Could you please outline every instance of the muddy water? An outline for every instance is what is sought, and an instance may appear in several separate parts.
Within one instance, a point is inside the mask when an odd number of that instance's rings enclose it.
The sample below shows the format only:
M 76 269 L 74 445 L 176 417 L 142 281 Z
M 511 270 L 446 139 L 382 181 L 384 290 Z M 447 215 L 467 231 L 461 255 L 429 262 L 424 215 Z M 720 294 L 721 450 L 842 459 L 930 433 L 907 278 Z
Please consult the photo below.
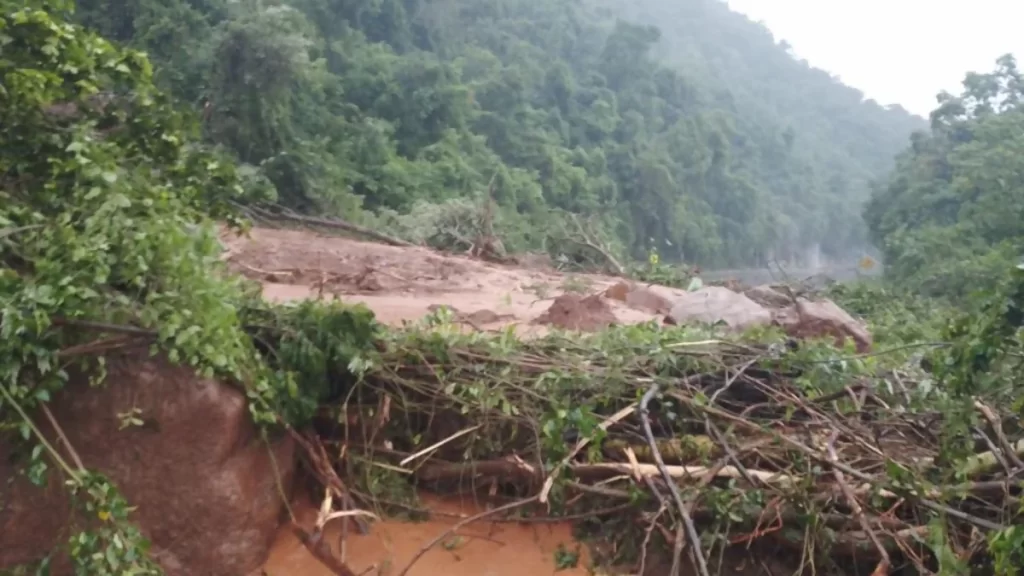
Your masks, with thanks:
M 495 576 L 550 575 L 556 572 L 555 556 L 560 544 L 570 551 L 577 547 L 568 524 L 524 524 L 479 522 L 464 527 L 421 557 L 409 572 L 408 576 Z M 370 576 L 397 576 L 422 547 L 451 528 L 460 518 L 453 515 L 471 516 L 483 510 L 470 501 L 442 500 L 435 497 L 422 497 L 424 505 L 437 512 L 443 512 L 454 516 L 436 516 L 430 521 L 413 523 L 389 520 L 375 523 L 367 535 L 360 535 L 350 528 L 346 541 L 345 562 L 355 573 Z M 311 556 L 286 527 L 281 529 L 264 569 L 266 576 L 332 576 L 331 572 Z M 559 576 L 582 576 L 587 574 L 586 551 L 582 549 L 577 568 L 558 571 Z M 326 540 L 338 555 L 341 521 L 326 529 Z M 312 526 L 317 512 L 310 507 L 296 513 L 303 526 Z

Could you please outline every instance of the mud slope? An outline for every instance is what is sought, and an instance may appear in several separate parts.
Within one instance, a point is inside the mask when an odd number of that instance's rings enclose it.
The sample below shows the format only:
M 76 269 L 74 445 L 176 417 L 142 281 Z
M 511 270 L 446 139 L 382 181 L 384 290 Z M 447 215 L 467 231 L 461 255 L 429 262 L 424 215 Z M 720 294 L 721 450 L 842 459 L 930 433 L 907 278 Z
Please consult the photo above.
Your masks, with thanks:
M 512 324 L 523 335 L 541 334 L 547 327 L 530 323 L 549 309 L 555 298 L 568 290 L 594 293 L 615 283 L 615 279 L 597 276 L 566 276 L 551 270 L 533 270 L 499 266 L 419 248 L 399 248 L 307 232 L 257 228 L 246 237 L 224 235 L 227 262 L 233 270 L 263 283 L 265 297 L 280 301 L 335 295 L 346 301 L 366 303 L 383 322 L 395 325 L 420 319 L 440 304 L 455 308 L 467 322 L 467 329 L 497 330 Z M 408 574 L 412 576 L 508 576 L 524 574 L 555 574 L 558 548 L 576 549 L 569 524 L 521 525 L 480 522 L 466 528 L 426 554 Z M 425 544 L 452 527 L 457 520 L 480 511 L 474 503 L 432 498 L 424 493 L 423 501 L 440 514 L 433 520 L 418 523 L 389 520 L 375 524 L 368 535 L 349 534 L 345 539 L 345 561 L 358 574 L 393 574 L 402 569 Z M 326 576 L 332 573 L 313 558 L 286 526 L 281 529 L 261 573 L 270 576 Z M 607 304 L 619 322 L 642 322 L 656 317 L 610 300 Z M 302 524 L 311 526 L 317 513 L 309 503 L 295 503 Z M 325 536 L 337 555 L 340 551 L 339 522 Z M 581 561 L 579 568 L 559 571 L 566 576 L 586 574 Z
M 225 234 L 226 259 L 233 269 L 246 276 L 262 281 L 266 298 L 281 301 L 335 295 L 346 301 L 364 303 L 375 312 L 380 321 L 394 325 L 420 319 L 438 305 L 453 307 L 467 324 L 483 330 L 494 330 L 512 324 L 523 335 L 542 333 L 544 327 L 530 323 L 545 313 L 557 296 L 567 293 L 598 293 L 615 284 L 618 279 L 596 275 L 566 275 L 550 269 L 503 266 L 462 257 L 443 254 L 428 249 L 395 247 L 302 231 L 256 228 L 246 237 Z M 661 317 L 652 313 L 628 307 L 619 301 L 606 300 L 618 323 L 638 323 Z

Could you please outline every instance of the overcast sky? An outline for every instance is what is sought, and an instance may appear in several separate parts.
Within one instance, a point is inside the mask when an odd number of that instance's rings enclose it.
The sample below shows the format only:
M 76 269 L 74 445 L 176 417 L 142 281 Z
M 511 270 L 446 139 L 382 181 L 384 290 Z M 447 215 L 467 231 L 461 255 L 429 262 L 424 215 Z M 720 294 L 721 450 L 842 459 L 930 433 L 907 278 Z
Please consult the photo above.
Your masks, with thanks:
M 965 73 L 969 71 L 990 72 L 999 56 L 1012 51 L 1024 69 L 1024 0 L 726 0 L 731 8 L 769 26 L 777 40 L 788 40 L 797 56 L 840 77 L 844 83 L 856 87 L 883 104 L 899 103 L 912 112 L 926 116 L 935 106 L 934 95 L 944 89 L 957 94 Z

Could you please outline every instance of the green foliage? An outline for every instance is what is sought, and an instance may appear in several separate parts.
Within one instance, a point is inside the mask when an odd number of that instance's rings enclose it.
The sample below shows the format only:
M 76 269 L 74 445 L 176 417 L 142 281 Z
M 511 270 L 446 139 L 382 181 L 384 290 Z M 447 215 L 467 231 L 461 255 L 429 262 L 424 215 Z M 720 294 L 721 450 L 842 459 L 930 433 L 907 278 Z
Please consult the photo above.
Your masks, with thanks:
M 795 57 L 788 43 L 778 39 L 763 25 L 731 11 L 727 3 L 719 0 L 649 0 L 622 2 L 615 0 L 587 0 L 611 14 L 639 24 L 661 27 L 660 41 L 651 48 L 655 55 L 689 79 L 689 90 L 702 92 L 708 97 L 702 104 L 728 120 L 729 149 L 749 181 L 770 201 L 771 212 L 775 212 L 773 235 L 759 236 L 758 241 L 772 243 L 781 262 L 791 257 L 791 252 L 819 243 L 826 255 L 832 256 L 867 245 L 862 221 L 854 215 L 870 193 L 869 183 L 891 171 L 895 154 L 905 146 L 908 135 L 926 124 L 899 106 L 882 106 L 838 78 Z
M 947 456 L 951 461 L 969 462 L 974 452 L 970 442 L 972 426 L 977 422 L 975 403 L 979 398 L 993 406 L 1012 406 L 1018 415 L 1024 414 L 1024 401 L 1021 392 L 1024 387 L 1021 370 L 1021 359 L 1024 355 L 1024 341 L 1021 329 L 1024 325 L 1024 264 L 1018 264 L 984 299 L 975 311 L 958 316 L 944 331 L 952 346 L 934 354 L 937 382 L 948 395 L 948 402 L 944 408 L 943 433 Z M 1024 536 L 1018 526 L 1011 526 L 988 536 L 996 574 L 1003 575 L 1017 574 L 1024 566 L 1024 557 L 1021 553 Z M 955 473 L 964 473 L 962 466 L 955 469 Z
M 18 422 L 26 439 L 35 431 L 26 410 L 48 399 L 67 379 L 58 353 L 84 341 L 80 334 L 59 328 L 81 321 L 123 323 L 130 318 L 159 331 L 158 339 L 172 355 L 206 370 L 236 371 L 249 356 L 235 318 L 233 285 L 211 274 L 216 238 L 208 224 L 189 232 L 189 226 L 203 222 L 205 212 L 224 216 L 225 201 L 238 192 L 230 165 L 184 145 L 186 123 L 152 85 L 150 65 L 143 55 L 114 48 L 108 42 L 63 21 L 51 11 L 7 4 L 0 15 L 0 79 L 0 175 L 0 258 L 4 264 L 0 276 L 0 385 L 3 389 L 2 418 Z M 156 574 L 139 534 L 127 521 L 127 507 L 108 481 L 62 465 L 84 511 L 101 516 L 99 529 L 76 532 L 69 541 L 78 574 Z M 30 470 L 37 483 L 45 479 L 36 448 Z
M 643 259 L 651 237 L 666 261 L 720 265 L 799 260 L 807 248 L 820 244 L 828 257 L 847 257 L 866 243 L 858 213 L 869 181 L 889 169 L 891 158 L 920 120 L 899 109 L 885 110 L 825 74 L 796 61 L 763 29 L 712 0 L 644 1 L 614 8 L 635 23 L 613 20 L 600 1 L 456 0 L 437 3 L 424 0 L 202 0 L 81 0 L 77 18 L 109 37 L 146 50 L 158 65 L 157 80 L 181 100 L 202 108 L 205 138 L 229 150 L 260 178 L 271 182 L 281 203 L 302 211 L 334 214 L 367 224 L 398 219 L 411 238 L 448 246 L 463 242 L 422 233 L 421 214 L 439 215 L 487 189 L 492 177 L 508 251 L 567 249 L 549 242 L 559 232 L 556 210 L 600 219 L 605 232 L 633 258 Z M 672 58 L 671 68 L 658 62 L 662 52 L 689 56 Z M 638 23 L 666 25 L 662 31 Z
M 942 413 L 943 460 L 954 465 L 941 467 L 943 479 L 959 480 L 968 473 L 976 459 L 972 437 L 979 423 L 976 403 L 979 399 L 991 406 L 1011 407 L 1022 412 L 1020 365 L 1022 344 L 1020 328 L 1024 323 L 1024 272 L 1018 263 L 1024 244 L 1024 222 L 1020 194 L 1024 184 L 1024 82 L 1012 55 L 999 58 L 995 72 L 987 74 L 969 73 L 961 95 L 940 94 L 940 105 L 931 115 L 931 132 L 915 134 L 886 185 L 877 189 L 865 212 L 866 221 L 885 258 L 887 280 L 901 291 L 927 298 L 934 305 L 952 301 L 960 311 L 938 334 L 949 346 L 930 354 L 936 382 L 933 406 Z M 1024 536 L 1016 525 L 988 535 L 993 571 L 998 574 L 1019 574 L 1024 561 L 1020 554 Z M 873 312 L 892 319 L 894 306 L 890 303 Z M 954 554 L 939 555 L 950 564 L 957 563 Z M 935 317 L 935 312 L 918 311 L 917 318 Z
M 276 413 L 285 421 L 296 426 L 308 423 L 319 406 L 330 398 L 337 398 L 342 392 L 351 388 L 365 372 L 374 367 L 374 346 L 382 337 L 381 327 L 375 322 L 372 312 L 363 305 L 349 306 L 336 302 L 303 301 L 295 304 L 250 306 L 245 312 L 244 321 L 269 370 L 273 371 L 275 378 L 266 383 L 267 394 L 285 391 L 273 404 Z M 282 381 L 284 386 L 273 384 Z
M 988 295 L 975 310 L 957 317 L 945 330 L 946 340 L 953 343 L 951 347 L 938 353 L 937 375 L 947 391 L 955 397 L 969 399 L 979 395 L 1015 404 L 1018 409 L 1024 409 L 1019 391 L 1024 387 L 1019 368 L 1022 343 L 1020 330 L 1024 325 L 1024 265 L 1017 265 L 1010 276 L 1004 275 L 1004 279 L 993 292 Z
M 962 298 L 978 288 L 990 289 L 997 285 L 1007 267 L 1016 262 L 1024 248 L 1024 209 L 1019 197 L 1024 181 L 1024 82 L 1012 56 L 1003 56 L 994 72 L 988 74 L 968 73 L 961 96 L 940 95 L 940 106 L 932 113 L 930 133 L 915 134 L 909 148 L 898 158 L 897 167 L 885 186 L 877 189 L 864 214 L 874 239 L 884 254 L 887 275 L 906 289 L 924 295 Z
M 914 343 L 935 342 L 941 340 L 941 332 L 952 313 L 952 307 L 942 300 L 923 298 L 894 286 L 889 282 L 874 280 L 863 280 L 856 282 L 832 285 L 827 291 L 827 296 L 846 311 L 867 321 L 876 347 L 886 349 Z
M 0 241 L 0 256 L 6 265 L 0 277 L 4 379 L 19 401 L 30 403 L 43 397 L 66 377 L 56 357 L 57 351 L 75 343 L 82 336 L 59 328 L 84 320 L 117 324 L 132 321 L 157 332 L 157 339 L 173 358 L 204 370 L 239 377 L 250 355 L 246 337 L 238 327 L 236 309 L 242 298 L 236 281 L 226 279 L 216 270 L 219 253 L 215 231 L 205 214 L 230 218 L 226 202 L 241 194 L 232 166 L 186 143 L 186 122 L 152 85 L 150 65 L 142 54 L 116 49 L 105 41 L 40 10 L 5 11 L 3 23 L 4 59 L 0 64 L 4 88 L 0 95 L 0 121 L 5 127 L 0 146 L 0 171 L 3 175 L 0 224 L 7 233 Z
M 49 476 L 44 455 L 57 463 L 86 519 L 99 518 L 97 527 L 74 531 L 68 544 L 78 574 L 158 574 L 139 531 L 128 522 L 130 509 L 107 479 L 64 461 L 34 425 L 29 414 L 61 389 L 68 379 L 67 362 L 90 357 L 97 343 L 108 345 L 124 335 L 151 339 L 154 351 L 206 374 L 245 385 L 254 419 L 264 425 L 300 423 L 311 415 L 316 402 L 305 397 L 302 387 L 310 384 L 309 371 L 270 370 L 263 362 L 241 322 L 238 310 L 263 310 L 241 281 L 224 273 L 214 218 L 235 222 L 230 206 L 244 195 L 232 162 L 193 144 L 198 132 L 155 86 L 149 61 L 142 53 L 121 49 L 60 17 L 66 6 L 58 1 L 32 4 L 3 0 L 0 10 L 0 261 L 0 430 L 17 430 L 25 440 L 38 441 L 25 468 L 30 479 L 41 485 Z M 366 313 L 337 314 L 336 328 L 356 339 L 371 333 L 372 317 Z M 313 362 L 302 354 L 301 346 L 282 346 L 286 362 Z M 334 341 L 329 362 L 351 350 Z M 103 357 L 96 383 L 101 384 Z
M 662 262 L 656 249 L 651 249 L 645 264 L 632 264 L 628 272 L 629 276 L 643 282 L 678 288 L 687 289 L 699 283 L 693 270 L 679 264 L 667 264 Z
M 100 527 L 94 531 L 80 532 L 72 536 L 69 545 L 76 574 L 104 576 L 156 576 L 163 573 L 148 554 L 149 545 L 139 530 L 129 522 L 129 514 L 132 509 L 107 478 L 97 474 L 86 473 L 81 476 L 73 487 L 72 494 L 76 497 L 84 496 L 81 506 L 85 513 L 100 520 Z

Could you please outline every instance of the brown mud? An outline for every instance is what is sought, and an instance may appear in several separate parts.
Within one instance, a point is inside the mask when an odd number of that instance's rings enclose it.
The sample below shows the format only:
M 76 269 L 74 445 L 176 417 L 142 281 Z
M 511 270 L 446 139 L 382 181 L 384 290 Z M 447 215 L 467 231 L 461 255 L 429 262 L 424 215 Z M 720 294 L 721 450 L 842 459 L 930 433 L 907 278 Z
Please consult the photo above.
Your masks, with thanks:
M 583 330 L 598 329 L 612 323 L 625 324 L 660 319 L 659 315 L 599 295 L 619 279 L 590 274 L 566 275 L 552 269 L 511 267 L 436 252 L 423 248 L 395 247 L 303 231 L 256 228 L 246 237 L 223 235 L 230 268 L 262 283 L 264 297 L 279 302 L 321 297 L 361 303 L 373 310 L 379 321 L 392 325 L 414 322 L 441 307 L 451 308 L 453 322 L 463 323 L 467 330 L 501 330 L 510 326 L 521 336 L 542 335 L 550 325 Z M 576 576 L 588 573 L 585 547 L 575 541 L 569 523 L 528 524 L 479 521 L 466 526 L 419 558 L 408 576 L 519 576 L 523 574 Z M 388 519 L 374 523 L 366 536 L 350 529 L 346 536 L 344 561 L 356 574 L 397 575 L 424 546 L 453 527 L 455 523 L 484 509 L 474 501 L 422 495 L 423 503 L 436 514 L 425 523 Z M 268 576 L 329 576 L 333 573 L 314 558 L 286 525 L 281 528 L 262 571 Z M 556 559 L 560 546 L 571 552 L 581 549 L 577 567 L 558 570 Z M 337 557 L 341 553 L 341 521 L 336 521 L 325 530 L 325 538 Z M 317 512 L 308 502 L 294 511 L 301 525 L 312 526 Z
M 470 524 L 445 539 L 417 560 L 407 576 L 521 576 L 525 574 L 540 576 L 555 574 L 559 546 L 572 553 L 581 546 L 577 567 L 557 571 L 560 576 L 581 576 L 588 574 L 585 548 L 574 541 L 571 527 L 565 523 L 528 524 L 482 521 Z M 378 575 L 398 575 L 423 547 L 452 528 L 460 520 L 484 511 L 485 507 L 470 500 L 450 499 L 421 495 L 423 505 L 435 512 L 434 518 L 423 522 L 400 521 L 387 519 L 373 524 L 368 534 L 362 536 L 352 527 L 345 539 L 345 563 L 357 574 Z M 281 529 L 263 569 L 266 576 L 332 576 L 332 572 L 315 560 L 286 526 Z M 337 557 L 340 553 L 341 521 L 335 521 L 325 529 L 325 538 Z M 295 513 L 301 525 L 313 526 L 317 511 L 308 505 Z
M 362 303 L 372 309 L 381 322 L 393 325 L 417 321 L 441 305 L 453 308 L 463 315 L 479 317 L 484 322 L 468 322 L 469 329 L 498 330 L 510 326 L 522 336 L 543 334 L 547 329 L 542 318 L 558 297 L 567 294 L 597 294 L 616 284 L 620 279 L 592 274 L 564 274 L 552 269 L 505 266 L 459 256 L 443 254 L 424 248 L 396 247 L 301 231 L 257 228 L 251 231 L 248 238 L 225 234 L 223 240 L 227 250 L 225 257 L 233 270 L 263 283 L 265 298 L 276 301 L 337 296 L 347 302 Z M 616 300 L 601 298 L 612 316 L 602 314 L 604 321 L 575 320 L 559 315 L 558 326 L 577 325 L 584 329 L 598 327 L 608 323 L 631 324 L 657 319 L 661 316 Z
M 314 298 L 340 298 L 346 302 L 366 304 L 382 323 L 396 326 L 417 321 L 440 308 L 448 307 L 453 321 L 468 330 L 495 331 L 512 328 L 520 337 L 540 336 L 552 327 L 592 332 L 611 325 L 663 320 L 673 301 L 685 292 L 661 286 L 636 287 L 610 276 L 563 273 L 541 263 L 516 267 L 491 263 L 416 247 L 395 247 L 304 231 L 258 228 L 245 237 L 224 234 L 225 258 L 232 270 L 262 283 L 264 297 L 280 302 Z M 577 576 L 591 573 L 586 547 L 575 541 L 568 522 L 530 523 L 480 521 L 464 526 L 421 556 L 409 572 L 408 576 L 518 576 L 525 574 Z M 325 529 L 325 542 L 357 575 L 397 576 L 424 547 L 465 518 L 487 509 L 468 498 L 443 498 L 421 493 L 422 503 L 435 514 L 426 522 L 385 519 L 372 524 L 367 534 L 359 534 L 354 528 L 346 531 L 342 555 L 341 521 L 335 521 Z M 309 553 L 287 525 L 280 528 L 262 572 L 267 576 L 329 576 L 333 573 Z M 773 573 L 737 554 L 721 573 L 737 576 Z M 300 526 L 313 526 L 318 511 L 308 502 L 294 509 Z M 558 557 L 579 550 L 577 566 L 559 569 Z M 671 568 L 652 561 L 647 564 L 646 576 L 669 574 Z M 691 574 L 686 565 L 681 574 Z

